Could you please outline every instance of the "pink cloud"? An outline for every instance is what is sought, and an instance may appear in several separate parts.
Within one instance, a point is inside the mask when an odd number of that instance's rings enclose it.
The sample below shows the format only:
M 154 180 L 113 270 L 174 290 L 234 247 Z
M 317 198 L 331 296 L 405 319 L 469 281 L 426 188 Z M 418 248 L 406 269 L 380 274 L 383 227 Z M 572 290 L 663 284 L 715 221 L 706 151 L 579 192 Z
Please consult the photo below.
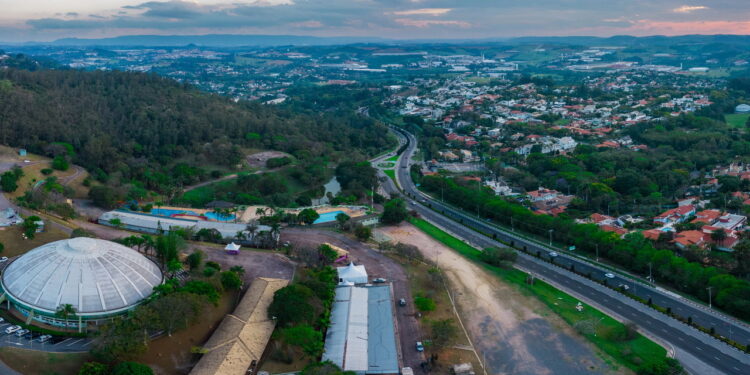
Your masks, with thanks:
M 430 16 L 439 16 L 445 14 L 453 10 L 450 8 L 424 8 L 420 9 L 416 9 L 401 11 L 394 11 L 393 14 L 399 16 L 425 15 Z

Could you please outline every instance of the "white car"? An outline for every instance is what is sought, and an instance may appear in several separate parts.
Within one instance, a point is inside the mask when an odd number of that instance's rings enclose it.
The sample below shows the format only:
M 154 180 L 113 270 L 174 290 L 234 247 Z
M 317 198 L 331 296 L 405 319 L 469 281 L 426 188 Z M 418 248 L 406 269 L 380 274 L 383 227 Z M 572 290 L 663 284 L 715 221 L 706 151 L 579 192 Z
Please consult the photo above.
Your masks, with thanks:
M 605 273 L 605 275 L 603 275 L 607 278 L 612 279 L 615 277 L 614 274 L 610 273 Z
M 8 257 L 4 256 L 2 257 L 0 257 L 0 263 L 8 261 Z
M 21 337 L 30 332 L 30 330 L 26 329 L 20 329 L 14 334 L 18 337 Z
M 557 257 L 559 254 L 558 253 L 553 251 L 554 252 L 550 252 L 548 255 L 551 257 Z
M 50 335 L 47 334 L 40 336 L 39 339 L 38 339 L 40 343 L 43 343 L 51 339 L 53 337 Z
M 5 333 L 7 334 L 11 334 L 22 329 L 22 327 L 18 325 L 16 325 L 6 328 Z

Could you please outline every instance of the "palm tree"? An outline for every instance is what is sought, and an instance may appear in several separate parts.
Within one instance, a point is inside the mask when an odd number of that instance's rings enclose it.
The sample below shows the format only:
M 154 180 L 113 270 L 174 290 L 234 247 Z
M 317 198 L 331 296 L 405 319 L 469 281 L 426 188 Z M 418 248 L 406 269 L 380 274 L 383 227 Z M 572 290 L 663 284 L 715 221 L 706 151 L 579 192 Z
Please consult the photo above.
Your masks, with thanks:
M 252 220 L 247 224 L 246 228 L 249 233 L 250 231 L 250 236 L 249 240 L 254 241 L 255 239 L 255 235 L 259 227 L 257 221 L 253 220 Z
M 142 245 L 144 252 L 144 254 L 148 255 L 149 251 L 154 249 L 155 243 L 153 237 L 152 237 L 148 235 L 141 235 L 142 241 Z M 140 251 L 140 246 L 139 249 Z
M 266 212 L 266 208 L 262 207 L 257 207 L 256 210 L 256 215 L 259 216 L 265 216 Z
M 70 304 L 61 304 L 57 309 L 55 313 L 55 316 L 64 320 L 68 320 L 71 318 L 75 318 L 76 316 L 76 309 Z
M 237 265 L 232 267 L 229 270 L 235 273 L 240 277 L 244 275 L 245 271 L 244 267 L 240 266 L 241 265 Z

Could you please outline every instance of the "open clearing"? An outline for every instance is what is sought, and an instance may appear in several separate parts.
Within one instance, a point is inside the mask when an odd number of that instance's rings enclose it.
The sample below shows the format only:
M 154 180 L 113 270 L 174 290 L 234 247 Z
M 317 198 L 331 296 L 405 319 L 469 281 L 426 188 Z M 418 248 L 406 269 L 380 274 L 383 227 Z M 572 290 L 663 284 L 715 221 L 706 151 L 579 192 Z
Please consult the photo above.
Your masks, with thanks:
M 425 257 L 438 264 L 448 278 L 464 323 L 490 374 L 609 374 L 630 373 L 623 366 L 616 369 L 609 365 L 613 360 L 595 349 L 546 306 L 534 298 L 526 295 L 513 286 L 506 284 L 488 272 L 422 232 L 412 225 L 404 223 L 398 226 L 381 228 L 377 230 L 394 241 L 416 245 Z
M 87 353 L 49 353 L 22 349 L 7 347 L 2 347 L 0 350 L 0 358 L 3 362 L 14 370 L 25 375 L 73 374 L 76 374 L 83 363 L 92 360 L 91 356 Z

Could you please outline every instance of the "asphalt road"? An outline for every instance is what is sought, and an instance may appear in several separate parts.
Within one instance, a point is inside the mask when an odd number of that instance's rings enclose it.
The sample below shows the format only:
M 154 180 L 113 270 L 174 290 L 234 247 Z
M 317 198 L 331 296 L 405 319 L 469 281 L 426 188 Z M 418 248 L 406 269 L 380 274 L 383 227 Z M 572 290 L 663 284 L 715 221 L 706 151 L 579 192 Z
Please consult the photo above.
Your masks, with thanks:
M 640 329 L 664 342 L 670 343 L 677 351 L 686 353 L 712 367 L 716 373 L 735 374 L 750 374 L 750 356 L 698 330 L 648 307 L 594 281 L 587 279 L 567 270 L 572 263 L 578 272 L 591 273 L 594 280 L 608 279 L 609 285 L 628 285 L 631 291 L 645 298 L 652 298 L 653 303 L 666 307 L 671 307 L 674 313 L 692 317 L 693 321 L 708 327 L 714 326 L 717 332 L 740 342 L 750 343 L 750 330 L 744 324 L 722 314 L 707 309 L 670 292 L 661 290 L 619 274 L 610 279 L 604 276 L 609 270 L 599 267 L 584 260 L 561 254 L 555 258 L 555 264 L 548 262 L 550 248 L 516 235 L 441 203 L 418 191 L 409 174 L 411 159 L 416 148 L 416 140 L 409 134 L 410 144 L 398 164 L 397 173 L 399 184 L 408 196 L 417 197 L 418 203 L 413 199 L 409 199 L 411 207 L 427 220 L 445 229 L 468 242 L 481 247 L 505 246 L 491 237 L 507 243 L 512 243 L 518 248 L 525 246 L 530 253 L 540 252 L 542 259 L 520 252 L 517 266 L 555 284 L 563 290 L 588 299 L 606 311 L 636 323 Z M 396 188 L 388 180 L 386 189 Z M 477 230 L 489 235 L 480 234 Z

